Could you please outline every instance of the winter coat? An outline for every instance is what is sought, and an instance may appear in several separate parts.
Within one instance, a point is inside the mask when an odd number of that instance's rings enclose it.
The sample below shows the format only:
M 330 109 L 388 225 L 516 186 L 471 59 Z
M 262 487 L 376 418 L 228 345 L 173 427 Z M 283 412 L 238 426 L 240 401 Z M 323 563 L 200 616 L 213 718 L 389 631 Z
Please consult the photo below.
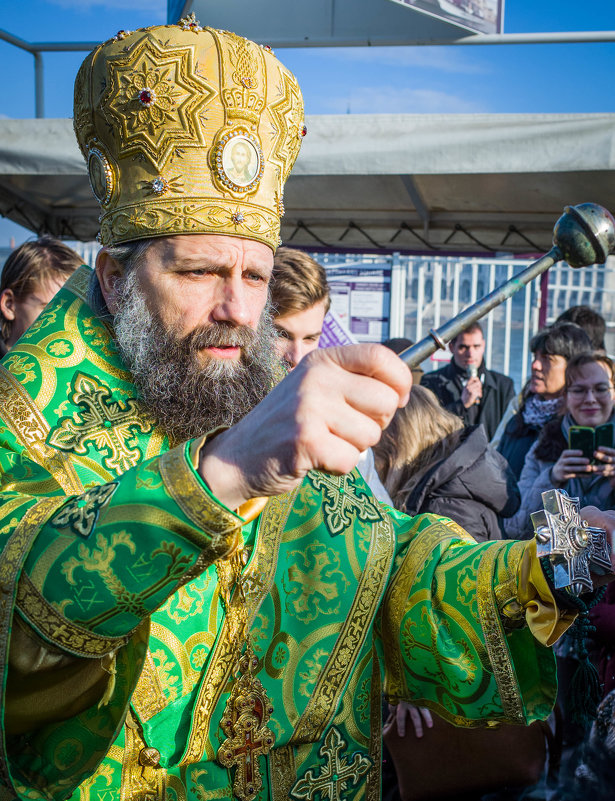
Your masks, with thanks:
M 598 669 L 600 683 L 602 687 L 602 698 L 615 688 L 615 582 L 607 586 L 605 598 L 590 610 L 590 620 L 596 631 L 591 635 L 594 643 L 592 658 Z
M 519 506 L 520 498 L 516 481 L 504 458 L 489 446 L 483 425 L 476 425 L 465 430 L 458 446 L 451 454 L 438 462 L 426 473 L 407 499 L 405 509 L 410 515 L 427 512 L 450 517 L 479 541 L 502 539 L 497 515 L 508 516 L 514 513 Z
M 603 509 L 611 509 L 615 500 L 615 493 L 608 478 L 593 474 L 568 480 L 562 484 L 552 481 L 551 470 L 563 451 L 568 448 L 568 428 L 575 422 L 568 414 L 563 417 L 557 417 L 545 424 L 539 437 L 529 451 L 519 481 L 519 488 L 521 495 L 521 505 L 516 513 L 504 521 L 504 529 L 507 537 L 514 539 L 530 539 L 534 534 L 530 514 L 543 508 L 541 493 L 554 487 L 564 489 L 570 496 L 580 498 L 581 506 L 593 505 Z
M 540 432 L 540 427 L 537 425 L 525 423 L 521 410 L 512 416 L 505 428 L 499 443 L 497 449 L 506 459 L 517 480 L 519 480 L 524 466 L 527 454 L 535 443 Z

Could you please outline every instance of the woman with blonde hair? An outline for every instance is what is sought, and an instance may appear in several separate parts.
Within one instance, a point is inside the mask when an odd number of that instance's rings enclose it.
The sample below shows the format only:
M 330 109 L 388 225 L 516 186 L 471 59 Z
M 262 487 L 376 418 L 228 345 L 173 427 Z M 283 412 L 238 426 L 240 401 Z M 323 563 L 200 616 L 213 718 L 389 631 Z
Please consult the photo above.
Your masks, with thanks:
M 428 512 L 451 517 L 479 541 L 501 539 L 501 531 L 498 518 L 515 514 L 520 502 L 516 481 L 504 457 L 490 447 L 483 425 L 464 428 L 462 420 L 441 407 L 435 395 L 425 387 L 414 386 L 407 406 L 399 409 L 374 450 L 376 468 L 396 507 L 412 514 Z

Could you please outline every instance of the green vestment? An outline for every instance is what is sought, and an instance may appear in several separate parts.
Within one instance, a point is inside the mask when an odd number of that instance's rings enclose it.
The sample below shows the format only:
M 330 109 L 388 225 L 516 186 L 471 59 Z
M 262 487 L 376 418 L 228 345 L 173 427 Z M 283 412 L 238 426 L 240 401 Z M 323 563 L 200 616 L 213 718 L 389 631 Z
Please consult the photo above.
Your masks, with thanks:
M 20 691 L 8 670 L 4 676 L 7 723 L 1 779 L 23 798 L 61 800 L 72 795 L 104 801 L 232 799 L 233 772 L 216 763 L 217 750 L 226 737 L 220 725 L 233 680 L 233 646 L 218 579 L 236 545 L 242 520 L 211 496 L 192 465 L 199 441 L 172 448 L 141 407 L 107 328 L 84 302 L 89 270 L 80 269 L 0 365 L 3 404 L 0 431 L 1 506 L 0 533 L 4 554 L 0 566 L 2 650 L 7 663 L 12 633 L 28 631 L 74 680 L 106 659 L 105 687 L 85 709 L 60 704 L 61 713 L 31 729 L 11 724 L 11 696 Z M 264 781 L 258 799 L 379 799 L 381 695 L 410 699 L 463 726 L 505 721 L 522 724 L 548 715 L 556 688 L 551 651 L 536 641 L 526 624 L 517 586 L 522 563 L 528 558 L 528 543 L 492 542 L 477 544 L 452 521 L 428 515 L 411 518 L 380 506 L 356 471 L 340 478 L 313 471 L 293 493 L 270 499 L 261 515 L 241 532 L 250 556 L 244 570 L 248 616 L 258 665 L 256 672 L 275 708 L 268 725 L 276 739 L 269 755 L 256 757 Z M 33 672 L 31 701 L 36 705 L 37 687 L 55 683 L 54 666 Z

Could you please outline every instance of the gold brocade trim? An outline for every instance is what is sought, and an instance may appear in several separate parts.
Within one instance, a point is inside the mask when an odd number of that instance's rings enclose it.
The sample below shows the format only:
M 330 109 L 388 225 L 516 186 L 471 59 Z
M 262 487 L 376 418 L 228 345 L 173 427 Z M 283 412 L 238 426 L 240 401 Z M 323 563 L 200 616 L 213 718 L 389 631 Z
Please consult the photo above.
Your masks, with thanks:
M 166 770 L 157 763 L 160 758 L 160 754 L 156 749 L 147 747 L 136 724 L 129 712 L 124 729 L 125 733 L 125 742 L 122 769 L 120 801 L 164 801 L 166 797 L 167 776 Z
M 367 801 L 380 801 L 381 797 L 382 736 L 382 688 L 380 664 L 375 646 L 372 646 L 372 674 L 370 698 L 370 742 L 369 753 L 373 764 L 367 778 L 366 797 Z
M 415 536 L 409 546 L 402 562 L 389 585 L 383 604 L 382 629 L 382 636 L 386 656 L 385 661 L 386 667 L 384 693 L 392 700 L 409 700 L 409 693 L 405 678 L 399 641 L 399 632 L 409 596 L 419 570 L 423 567 L 431 553 L 438 545 L 454 538 L 450 528 L 439 522 L 435 522 Z
M 34 630 L 51 643 L 76 656 L 88 658 L 98 657 L 111 653 L 130 640 L 130 636 L 114 638 L 103 637 L 79 626 L 62 616 L 41 594 L 27 575 L 23 573 L 20 578 L 17 590 L 16 604 L 22 615 Z
M 288 515 L 292 509 L 298 489 L 290 493 L 270 499 L 261 518 L 252 559 L 243 573 L 242 579 L 246 594 L 248 626 L 251 626 L 263 601 L 269 593 L 276 574 L 280 542 Z M 229 619 L 225 618 L 224 624 L 208 662 L 194 710 L 188 744 L 180 765 L 193 764 L 204 759 L 215 759 L 215 752 L 208 741 L 211 716 L 222 694 L 233 667 L 235 648 L 229 637 L 230 631 Z
M 146 722 L 170 703 L 171 699 L 165 695 L 151 652 L 148 647 L 146 658 L 137 684 L 131 699 L 131 704 L 140 720 Z
M 66 499 L 62 497 L 45 498 L 29 508 L 7 541 L 0 562 L 0 663 L 5 671 L 8 664 L 11 625 L 13 613 L 17 579 L 29 552 L 30 547 L 41 527 L 45 522 Z M 13 786 L 9 768 L 4 737 L 0 737 L 0 781 L 7 791 L 15 796 L 19 796 Z M 4 719 L 4 692 L 0 698 L 0 719 Z
M 69 291 L 80 300 L 84 303 L 88 304 L 88 292 L 90 279 L 94 271 L 87 265 L 83 265 L 74 272 L 66 282 L 63 288 Z
M 194 536 L 195 543 L 203 549 L 210 562 L 223 558 L 236 547 L 242 522 L 240 518 L 228 511 L 208 494 L 189 465 L 185 452 L 186 445 L 182 444 L 160 456 L 160 472 L 167 491 L 189 519 L 209 536 Z
M 388 517 L 373 526 L 372 538 L 364 569 L 357 587 L 352 605 L 305 709 L 296 726 L 289 742 L 293 744 L 320 741 L 335 713 L 339 699 L 349 679 L 369 631 L 371 623 L 384 593 L 394 554 L 394 538 L 392 524 Z
M 495 588 L 495 595 L 498 608 L 504 625 L 506 629 L 519 628 L 526 625 L 525 610 L 518 599 L 519 564 L 526 550 L 527 542 L 521 541 L 513 544 L 508 551 L 506 564 L 500 567 L 498 578 L 498 584 Z
M 221 234 L 258 239 L 274 247 L 280 224 L 278 213 L 253 203 L 232 202 L 225 205 L 218 202 L 215 196 L 176 201 L 173 205 L 167 200 L 162 202 L 144 201 L 105 213 L 101 218 L 101 236 L 103 240 L 120 242 L 125 240 L 127 230 L 138 231 L 138 239 L 156 238 L 168 234 L 189 234 L 197 231 L 202 233 Z
M 50 429 L 48 423 L 23 387 L 5 367 L 0 364 L 0 391 L 3 407 L 3 420 L 13 435 L 22 443 L 32 460 L 46 469 L 55 479 L 64 492 L 70 495 L 83 492 L 83 486 L 77 475 L 68 455 L 59 452 L 47 446 L 45 441 Z
M 525 724 L 525 719 L 520 691 L 512 663 L 493 588 L 496 564 L 501 548 L 494 545 L 486 550 L 480 562 L 477 573 L 477 586 L 476 593 L 479 618 L 487 651 L 502 704 L 503 716 L 508 723 Z
M 268 755 L 270 767 L 269 774 L 271 786 L 272 797 L 272 801 L 288 801 L 291 790 L 296 781 L 295 749 L 289 745 L 273 749 Z

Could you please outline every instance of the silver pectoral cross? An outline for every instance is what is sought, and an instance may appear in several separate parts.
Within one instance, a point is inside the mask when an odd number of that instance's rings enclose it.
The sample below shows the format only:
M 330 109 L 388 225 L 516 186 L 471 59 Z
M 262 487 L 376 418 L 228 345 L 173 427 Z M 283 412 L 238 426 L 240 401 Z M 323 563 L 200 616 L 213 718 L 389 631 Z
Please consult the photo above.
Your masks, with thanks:
M 553 567 L 556 589 L 568 588 L 573 594 L 577 595 L 594 590 L 590 572 L 599 575 L 611 573 L 610 549 L 605 529 L 590 527 L 587 522 L 581 519 L 579 499 L 570 497 L 564 490 L 552 489 L 542 493 L 543 509 L 530 514 L 535 532 L 538 556 L 549 556 Z

